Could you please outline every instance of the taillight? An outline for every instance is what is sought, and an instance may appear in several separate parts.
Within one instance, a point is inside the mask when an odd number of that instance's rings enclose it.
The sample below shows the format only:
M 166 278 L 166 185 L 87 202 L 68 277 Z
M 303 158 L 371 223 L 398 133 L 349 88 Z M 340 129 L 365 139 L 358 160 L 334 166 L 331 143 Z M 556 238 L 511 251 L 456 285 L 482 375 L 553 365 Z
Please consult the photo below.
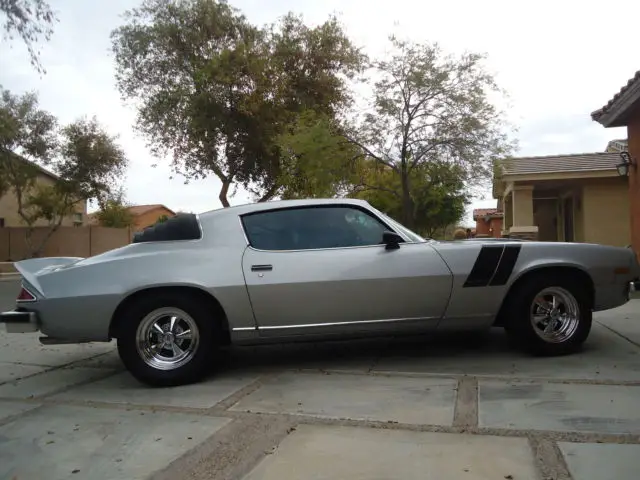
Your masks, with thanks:
M 18 295 L 16 300 L 19 302 L 29 302 L 36 301 L 36 297 L 28 290 L 23 286 L 21 286 L 21 289 Z

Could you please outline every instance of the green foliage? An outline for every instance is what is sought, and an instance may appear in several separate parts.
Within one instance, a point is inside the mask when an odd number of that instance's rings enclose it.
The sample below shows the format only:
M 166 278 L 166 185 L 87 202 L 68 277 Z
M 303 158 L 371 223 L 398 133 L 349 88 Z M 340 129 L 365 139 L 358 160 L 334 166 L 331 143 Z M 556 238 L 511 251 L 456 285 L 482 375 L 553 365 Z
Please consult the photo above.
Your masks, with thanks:
M 347 78 L 360 68 L 363 58 L 352 45 L 334 17 L 314 28 L 307 27 L 298 16 L 288 15 L 266 28 L 255 27 L 237 10 L 224 1 L 196 0 L 144 0 L 140 7 L 127 12 L 125 24 L 111 33 L 117 68 L 117 85 L 124 98 L 139 102 L 136 127 L 146 138 L 153 152 L 159 156 L 171 154 L 174 172 L 189 178 L 201 178 L 213 174 L 223 182 L 219 198 L 224 207 L 229 205 L 227 198 L 231 185 L 242 185 L 262 200 L 270 199 L 281 191 L 281 154 L 277 139 L 289 130 L 299 114 L 308 109 L 332 118 L 349 103 Z
M 370 158 L 396 172 L 401 183 L 403 221 L 410 227 L 414 220 L 413 171 L 424 165 L 451 165 L 469 189 L 477 188 L 491 176 L 493 161 L 507 154 L 512 146 L 505 133 L 500 113 L 488 98 L 499 91 L 492 76 L 483 69 L 484 56 L 470 52 L 457 58 L 445 55 L 437 44 L 418 44 L 391 38 L 393 53 L 387 58 L 373 62 L 372 66 L 377 80 L 374 86 L 374 95 L 370 111 L 360 118 L 356 132 L 348 137 L 350 141 L 364 150 Z
M 55 117 L 48 112 L 39 109 L 37 95 L 33 93 L 27 93 L 20 96 L 14 95 L 0 86 L 0 153 L 5 159 L 9 152 L 15 152 L 19 150 L 22 155 L 28 158 L 37 158 L 43 165 L 48 165 L 55 154 L 58 143 L 57 132 L 58 125 Z
M 116 138 L 108 134 L 101 126 L 95 117 L 89 120 L 83 118 L 62 128 L 61 133 L 62 140 L 60 145 L 59 158 L 55 165 L 56 174 L 67 181 L 60 184 L 60 188 L 64 187 L 69 190 L 71 194 L 84 199 L 95 199 L 100 205 L 113 196 L 118 196 L 118 184 L 125 175 L 128 162 L 125 154 L 121 147 L 116 143 Z
M 155 224 L 158 224 L 166 222 L 169 218 L 166 214 L 162 214 L 156 221 Z
M 346 195 L 354 185 L 358 183 L 363 159 L 360 149 L 349 142 L 340 134 L 340 128 L 332 118 L 309 110 L 302 113 L 294 122 L 291 129 L 278 137 L 277 141 L 282 153 L 280 175 L 277 180 L 281 187 L 281 195 L 283 199 L 320 197 L 332 197 Z
M 100 226 L 114 228 L 127 228 L 134 225 L 134 218 L 124 197 L 124 193 L 122 189 L 119 189 L 103 202 L 100 210 L 94 214 L 97 219 Z
M 86 201 L 96 198 L 100 204 L 113 193 L 119 179 L 123 176 L 127 163 L 127 159 L 113 137 L 104 132 L 95 119 L 89 121 L 82 119 L 60 129 L 54 116 L 39 108 L 36 94 L 30 93 L 18 96 L 2 89 L 0 99 L 0 194 L 12 193 L 17 200 L 18 214 L 28 228 L 26 238 L 32 255 L 39 254 L 52 234 L 58 229 L 66 216 L 77 211 Z M 44 220 L 49 229 L 43 241 L 38 246 L 32 243 L 33 228 Z
M 431 237 L 442 233 L 446 227 L 459 221 L 464 214 L 465 208 L 468 202 L 464 183 L 460 174 L 456 167 L 446 164 L 425 164 L 414 169 L 411 173 L 411 183 L 412 187 L 411 196 L 413 208 L 411 215 L 413 220 L 412 225 L 418 232 L 426 236 Z M 393 170 L 387 167 L 381 167 L 373 165 L 369 174 L 365 179 L 366 186 L 361 188 L 352 195 L 357 198 L 365 199 L 375 207 L 398 221 L 402 221 L 403 216 L 402 189 L 402 183 L 398 174 Z
M 372 74 L 376 80 L 370 109 L 349 124 L 344 116 L 341 124 L 333 117 L 326 118 L 312 112 L 300 114 L 293 128 L 279 137 L 279 143 L 286 154 L 280 179 L 283 185 L 293 185 L 293 191 L 305 196 L 333 196 L 350 192 L 368 200 L 406 225 L 434 235 L 461 217 L 474 189 L 479 189 L 492 175 L 494 162 L 508 153 L 512 146 L 506 134 L 500 113 L 489 100 L 490 95 L 500 92 L 491 75 L 483 70 L 483 55 L 466 54 L 457 58 L 445 55 L 437 45 L 410 43 L 391 38 L 394 51 L 390 56 L 372 63 Z
M 58 20 L 49 5 L 45 0 L 0 0 L 0 12 L 4 17 L 3 24 L 4 38 L 13 41 L 14 35 L 18 35 L 27 47 L 29 53 L 31 64 L 40 72 L 45 72 L 39 60 L 39 52 L 35 51 L 34 43 L 38 41 L 42 38 L 47 41 L 51 38 L 53 31 L 52 24 Z

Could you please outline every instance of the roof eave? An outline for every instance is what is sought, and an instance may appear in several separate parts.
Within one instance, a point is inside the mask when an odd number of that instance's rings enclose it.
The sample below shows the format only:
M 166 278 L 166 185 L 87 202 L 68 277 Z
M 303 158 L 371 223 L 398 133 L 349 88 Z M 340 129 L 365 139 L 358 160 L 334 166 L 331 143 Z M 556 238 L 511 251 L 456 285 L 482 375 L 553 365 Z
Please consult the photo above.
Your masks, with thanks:
M 579 179 L 602 178 L 615 177 L 620 176 L 615 168 L 607 168 L 605 169 L 573 170 L 553 171 L 539 172 L 523 173 L 505 174 L 504 180 L 510 182 L 530 182 L 552 180 L 566 180 Z
M 606 128 L 627 126 L 626 122 L 628 115 L 633 108 L 638 106 L 640 102 L 640 81 L 637 80 L 622 93 L 610 106 L 599 109 L 591 113 L 591 118 Z

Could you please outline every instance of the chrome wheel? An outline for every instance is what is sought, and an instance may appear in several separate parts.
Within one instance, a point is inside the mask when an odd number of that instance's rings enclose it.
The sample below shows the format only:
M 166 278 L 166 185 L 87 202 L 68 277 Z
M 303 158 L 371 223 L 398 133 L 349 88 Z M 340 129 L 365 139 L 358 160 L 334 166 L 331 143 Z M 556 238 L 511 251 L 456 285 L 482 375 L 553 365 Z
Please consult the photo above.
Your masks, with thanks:
M 577 299 L 567 290 L 559 287 L 550 287 L 544 289 L 536 295 L 530 310 L 530 317 L 531 323 L 536 334 L 546 342 L 553 343 L 561 343 L 570 339 L 575 333 L 578 328 L 580 320 L 580 310 Z
M 136 347 L 141 359 L 148 365 L 158 370 L 172 370 L 180 367 L 191 361 L 196 352 L 199 342 L 199 332 L 195 320 L 183 310 L 171 307 L 156 309 L 144 317 L 137 328 L 136 339 Z

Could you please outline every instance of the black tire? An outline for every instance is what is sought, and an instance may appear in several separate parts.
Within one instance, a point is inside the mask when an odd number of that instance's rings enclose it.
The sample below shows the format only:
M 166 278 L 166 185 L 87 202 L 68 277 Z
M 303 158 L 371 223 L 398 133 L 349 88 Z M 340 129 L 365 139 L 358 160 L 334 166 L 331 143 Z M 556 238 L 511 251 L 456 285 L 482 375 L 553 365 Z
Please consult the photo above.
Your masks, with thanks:
M 592 322 L 592 312 L 589 291 L 582 283 L 567 275 L 549 275 L 541 273 L 526 279 L 512 291 L 506 301 L 504 314 L 505 322 L 505 329 L 512 342 L 525 351 L 536 356 L 558 356 L 570 354 L 580 350 L 590 333 Z M 538 333 L 533 321 L 531 312 L 535 299 L 544 291 L 551 292 L 556 292 L 560 295 L 568 294 L 574 301 L 578 308 L 577 323 L 567 329 L 567 333 L 563 336 L 559 335 L 555 341 L 543 338 L 543 333 Z
M 176 292 L 159 295 L 148 295 L 137 300 L 127 308 L 119 322 L 117 341 L 119 355 L 122 361 L 131 374 L 140 381 L 151 386 L 163 387 L 183 385 L 199 381 L 210 371 L 218 345 L 219 336 L 217 335 L 216 320 L 203 302 L 195 296 Z M 153 323 L 149 316 L 153 313 L 158 315 L 159 320 L 155 323 L 162 322 L 166 325 L 165 317 L 170 322 L 171 315 L 161 316 L 163 312 L 176 312 L 183 311 L 186 315 L 176 316 L 176 331 L 180 330 L 179 335 L 185 333 L 186 328 L 181 328 L 180 325 L 186 325 L 190 329 L 195 327 L 197 335 L 188 340 L 173 338 L 171 345 L 180 343 L 180 347 L 190 351 L 190 356 L 183 359 L 183 363 L 177 362 L 170 366 L 171 360 L 163 367 L 155 367 L 149 363 L 158 362 L 155 358 L 166 358 L 159 355 L 146 361 L 138 347 L 138 334 L 148 338 L 142 332 L 154 329 L 146 326 L 149 322 Z M 160 352 L 166 356 L 175 351 L 169 346 L 165 348 L 159 350 L 146 350 L 153 353 Z M 188 346 L 197 339 L 192 350 Z

